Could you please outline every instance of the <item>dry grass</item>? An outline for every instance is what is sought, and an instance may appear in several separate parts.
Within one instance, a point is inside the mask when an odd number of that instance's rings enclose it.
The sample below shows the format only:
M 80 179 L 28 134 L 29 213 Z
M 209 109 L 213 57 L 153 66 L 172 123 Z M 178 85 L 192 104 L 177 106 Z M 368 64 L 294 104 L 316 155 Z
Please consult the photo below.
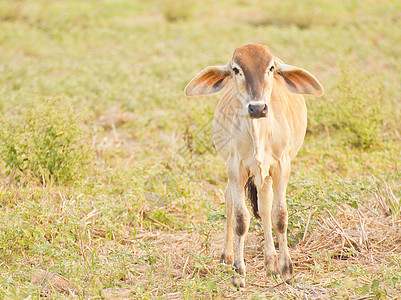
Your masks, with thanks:
M 78 291 L 77 287 L 70 283 L 71 282 L 59 274 L 43 270 L 38 270 L 37 272 L 33 273 L 31 283 L 41 288 L 43 292 L 42 295 L 44 297 L 50 296 L 50 293 L 54 291 L 61 293 L 67 296 L 76 297 Z
M 266 276 L 263 261 L 263 241 L 260 229 L 249 233 L 246 240 L 245 257 L 247 268 L 247 289 L 240 291 L 234 290 L 228 280 L 230 275 L 227 267 L 218 263 L 224 236 L 222 231 L 213 232 L 210 238 L 210 244 L 205 242 L 205 236 L 197 232 L 173 232 L 157 230 L 151 231 L 142 230 L 137 233 L 136 239 L 125 238 L 125 243 L 137 261 L 155 258 L 153 263 L 144 265 L 124 281 L 134 287 L 111 288 L 103 292 L 106 299 L 127 299 L 137 296 L 138 287 L 150 295 L 161 296 L 165 299 L 180 299 L 184 297 L 186 282 L 200 278 L 215 280 L 220 293 L 213 292 L 209 295 L 224 298 L 249 298 L 254 295 L 301 299 L 328 299 L 334 297 L 350 297 L 357 299 L 361 293 L 353 292 L 356 286 L 342 288 L 341 285 L 335 286 L 334 282 L 345 280 L 348 275 L 342 272 L 352 266 L 363 266 L 365 272 L 379 277 L 385 267 L 393 262 L 392 255 L 401 253 L 401 221 L 383 213 L 381 205 L 373 198 L 370 203 L 354 208 L 347 205 L 339 205 L 336 216 L 326 210 L 320 214 L 314 214 L 311 208 L 311 219 L 317 223 L 312 232 L 307 232 L 302 242 L 289 249 L 296 269 L 293 284 L 289 285 Z M 372 281 L 369 276 L 357 276 L 357 288 L 365 285 L 371 285 Z M 389 293 L 394 295 L 401 292 L 399 288 Z M 367 294 L 363 299 L 373 298 L 374 294 Z M 199 291 L 199 297 L 205 297 L 205 292 Z M 147 244 L 152 245 L 151 249 L 143 246 Z M 151 280 L 148 273 L 152 267 Z M 170 292 L 160 294 L 161 290 Z

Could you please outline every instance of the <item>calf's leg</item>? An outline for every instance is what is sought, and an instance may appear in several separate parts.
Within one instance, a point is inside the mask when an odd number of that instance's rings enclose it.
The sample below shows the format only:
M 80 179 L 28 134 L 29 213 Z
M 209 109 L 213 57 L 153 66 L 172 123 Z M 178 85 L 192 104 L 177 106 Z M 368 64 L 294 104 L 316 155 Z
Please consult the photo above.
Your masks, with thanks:
M 275 249 L 272 233 L 272 208 L 273 196 L 272 183 L 272 179 L 270 176 L 265 178 L 264 182 L 261 188 L 258 192 L 258 208 L 261 219 L 264 232 L 264 259 L 266 270 L 268 276 L 275 275 L 279 274 L 278 260 L 277 253 Z
M 232 212 L 233 202 L 233 201 L 229 186 L 227 186 L 224 196 L 225 200 L 226 220 L 225 242 L 224 243 L 223 250 L 221 256 L 220 262 L 222 263 L 229 264 L 229 265 L 233 264 L 234 259 L 233 240 Z
M 273 188 L 274 194 L 273 198 L 272 221 L 273 227 L 277 235 L 279 246 L 279 269 L 283 280 L 287 281 L 293 276 L 293 267 L 288 248 L 287 241 L 287 236 L 288 216 L 286 202 L 286 192 L 290 171 L 290 161 L 284 159 L 279 162 L 277 167 L 273 171 Z
M 233 238 L 234 258 L 233 265 L 236 271 L 242 277 L 234 276 L 231 281 L 235 287 L 245 287 L 245 278 L 246 272 L 244 260 L 244 241 L 249 227 L 250 215 L 245 202 L 244 187 L 245 183 L 248 178 L 246 171 L 242 166 L 238 160 L 232 159 L 227 163 L 228 185 L 227 189 L 232 198 L 231 219 L 233 234 Z M 228 211 L 227 214 L 231 214 Z

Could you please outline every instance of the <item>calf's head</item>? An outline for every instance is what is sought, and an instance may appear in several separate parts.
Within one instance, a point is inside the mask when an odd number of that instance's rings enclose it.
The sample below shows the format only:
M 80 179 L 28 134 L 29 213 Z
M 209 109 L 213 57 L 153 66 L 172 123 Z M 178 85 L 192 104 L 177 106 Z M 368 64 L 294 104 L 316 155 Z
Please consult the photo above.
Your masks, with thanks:
M 271 54 L 269 47 L 257 44 L 248 44 L 236 49 L 230 62 L 224 66 L 210 66 L 203 70 L 197 75 L 193 79 L 186 87 L 184 92 L 186 96 L 205 95 L 216 93 L 222 89 L 232 79 L 237 98 L 243 105 L 244 113 L 250 118 L 260 118 L 267 117 L 269 109 L 270 99 L 274 85 L 278 80 L 290 92 L 301 94 L 308 94 L 319 96 L 323 95 L 323 88 L 316 78 L 306 70 L 285 64 Z

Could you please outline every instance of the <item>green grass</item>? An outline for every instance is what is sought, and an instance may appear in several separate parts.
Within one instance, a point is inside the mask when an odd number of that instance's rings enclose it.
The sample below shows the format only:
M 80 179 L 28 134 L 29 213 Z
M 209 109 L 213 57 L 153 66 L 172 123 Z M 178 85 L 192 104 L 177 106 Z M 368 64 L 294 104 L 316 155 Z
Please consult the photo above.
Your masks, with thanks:
M 79 298 L 93 298 L 126 292 L 132 297 L 150 299 L 168 294 L 185 298 L 234 295 L 254 298 L 274 295 L 275 290 L 251 286 L 246 293 L 236 294 L 227 288 L 229 272 L 218 264 L 217 252 L 224 223 L 224 206 L 222 196 L 226 180 L 224 161 L 215 152 L 211 138 L 210 122 L 220 95 L 187 100 L 182 93 L 185 86 L 204 66 L 226 64 L 236 47 L 251 42 L 268 44 L 273 52 L 287 63 L 303 67 L 318 77 L 325 87 L 325 95 L 321 98 L 307 97 L 309 127 L 304 145 L 295 161 L 288 191 L 290 222 L 289 239 L 294 249 L 303 235 L 310 208 L 315 206 L 317 210 L 308 227 L 309 231 L 320 230 L 315 220 L 327 207 L 334 215 L 339 204 L 357 205 L 373 201 L 375 192 L 389 186 L 397 199 L 401 199 L 401 93 L 398 85 L 401 80 L 401 6 L 399 1 L 260 1 L 256 0 L 218 1 L 203 0 L 192 6 L 183 0 L 163 1 L 53 1 L 8 0 L 0 2 L 0 107 L 1 115 L 0 258 L 0 298 L 40 297 L 41 288 L 31 283 L 32 274 L 41 269 L 61 274 L 76 286 Z M 318 260 L 322 265 L 311 268 L 302 280 L 309 285 L 325 276 L 326 289 L 336 296 L 373 294 L 377 297 L 395 297 L 400 290 L 399 254 L 384 259 L 391 267 L 371 274 L 363 265 L 339 265 L 330 273 L 326 272 L 327 257 L 322 254 Z M 157 231 L 167 240 L 176 238 L 180 249 L 169 249 L 161 238 L 149 237 Z M 198 238 L 185 248 L 179 237 L 186 234 Z M 252 220 L 251 231 L 260 236 L 260 224 Z M 54 290 L 49 294 L 56 299 L 66 297 Z M 187 257 L 186 274 L 182 274 Z M 342 274 L 340 282 L 334 274 Z M 266 279 L 270 286 L 277 284 Z M 399 205 L 391 203 L 395 211 Z

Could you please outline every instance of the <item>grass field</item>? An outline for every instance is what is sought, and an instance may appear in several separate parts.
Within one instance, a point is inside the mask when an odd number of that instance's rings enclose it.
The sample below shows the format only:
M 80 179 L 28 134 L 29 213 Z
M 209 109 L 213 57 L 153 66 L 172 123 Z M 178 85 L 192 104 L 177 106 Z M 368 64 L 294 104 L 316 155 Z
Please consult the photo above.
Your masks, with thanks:
M 75 298 L 83 299 L 226 298 L 262 299 L 271 297 L 313 299 L 340 298 L 363 299 L 401 297 L 401 2 L 397 0 L 351 0 L 262 1 L 256 0 L 218 1 L 202 0 L 192 4 L 184 0 L 90 0 L 86 1 L 4 0 L 0 2 L 0 109 L 1 113 L 0 232 L 0 299 Z M 228 283 L 233 270 L 218 263 L 225 219 L 223 193 L 226 184 L 225 163 L 215 152 L 211 137 L 211 120 L 220 95 L 186 99 L 182 91 L 195 74 L 206 66 L 227 64 L 235 48 L 249 42 L 266 44 L 286 63 L 304 68 L 318 77 L 326 89 L 323 98 L 306 97 L 308 108 L 308 130 L 304 145 L 293 164 L 287 198 L 290 218 L 288 234 L 295 271 L 294 284 L 290 286 L 266 277 L 263 267 L 261 224 L 252 218 L 246 244 L 247 288 L 238 292 Z

